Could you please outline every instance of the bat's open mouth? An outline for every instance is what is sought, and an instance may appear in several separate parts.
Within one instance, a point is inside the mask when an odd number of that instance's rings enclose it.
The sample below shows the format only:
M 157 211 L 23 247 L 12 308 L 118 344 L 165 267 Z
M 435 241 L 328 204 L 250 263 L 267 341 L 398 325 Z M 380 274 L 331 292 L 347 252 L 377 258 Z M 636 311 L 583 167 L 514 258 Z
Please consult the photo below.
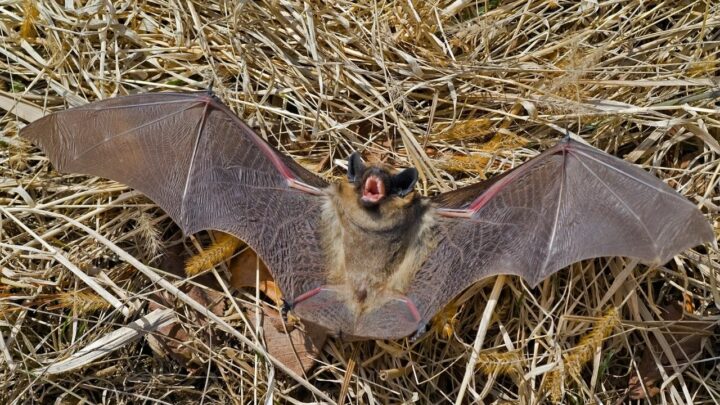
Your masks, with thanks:
M 379 177 L 371 175 L 372 176 L 367 177 L 363 186 L 362 196 L 362 200 L 366 202 L 375 203 L 382 199 L 385 195 L 385 186 L 383 182 Z

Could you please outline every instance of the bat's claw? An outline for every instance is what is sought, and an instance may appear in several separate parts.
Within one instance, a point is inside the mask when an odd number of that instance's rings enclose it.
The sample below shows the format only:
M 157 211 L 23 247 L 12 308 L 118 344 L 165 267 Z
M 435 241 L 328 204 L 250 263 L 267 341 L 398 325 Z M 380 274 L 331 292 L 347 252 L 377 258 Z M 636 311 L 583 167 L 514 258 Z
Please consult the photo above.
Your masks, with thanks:
M 284 299 L 282 299 L 281 314 L 282 319 L 285 324 L 289 323 L 288 322 L 288 314 L 291 309 L 292 309 L 292 305 L 289 303 Z
M 565 130 L 565 134 L 563 138 L 563 141 L 567 142 L 568 141 L 571 139 L 570 131 L 566 128 Z
M 213 88 L 214 82 L 214 78 L 210 78 L 210 80 L 207 88 L 206 91 L 209 96 L 214 96 Z
M 414 342 L 427 332 L 428 328 L 428 324 L 425 322 L 420 322 L 419 326 L 414 335 L 410 337 L 410 342 Z

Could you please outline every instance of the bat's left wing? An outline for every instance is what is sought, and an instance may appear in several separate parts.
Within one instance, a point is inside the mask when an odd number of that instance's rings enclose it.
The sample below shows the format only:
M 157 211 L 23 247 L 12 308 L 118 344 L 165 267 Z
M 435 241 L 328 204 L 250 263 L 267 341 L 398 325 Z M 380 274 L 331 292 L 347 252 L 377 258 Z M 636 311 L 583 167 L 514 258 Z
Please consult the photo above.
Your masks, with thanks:
M 428 320 L 452 298 L 479 279 L 498 274 L 519 275 L 534 286 L 551 274 L 579 260 L 607 256 L 622 256 L 638 258 L 645 262 L 663 263 L 682 250 L 714 239 L 714 233 L 709 223 L 695 206 L 660 180 L 643 170 L 590 146 L 567 138 L 530 161 L 490 181 L 440 195 L 435 199 L 439 234 L 438 246 L 415 276 L 407 295 L 416 305 L 424 321 Z
M 235 235 L 249 244 L 265 262 L 288 299 L 324 283 L 325 263 L 318 239 L 318 225 L 322 201 L 319 190 L 327 186 L 326 182 L 275 150 L 255 133 L 212 94 L 205 92 L 190 93 L 151 93 L 112 98 L 52 114 L 29 125 L 20 134 L 41 147 L 59 170 L 105 177 L 124 183 L 144 193 L 167 212 L 186 234 L 208 229 L 215 229 Z

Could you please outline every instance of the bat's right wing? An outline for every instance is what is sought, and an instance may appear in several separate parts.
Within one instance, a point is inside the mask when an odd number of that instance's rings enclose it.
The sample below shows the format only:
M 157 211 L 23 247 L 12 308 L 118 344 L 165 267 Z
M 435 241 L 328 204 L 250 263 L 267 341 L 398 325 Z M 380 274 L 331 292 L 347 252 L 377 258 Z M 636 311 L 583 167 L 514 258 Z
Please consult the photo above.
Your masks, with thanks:
M 154 93 L 112 98 L 49 115 L 24 128 L 20 134 L 41 147 L 59 170 L 105 177 L 124 183 L 144 193 L 167 212 L 186 234 L 208 229 L 220 230 L 235 235 L 249 244 L 269 267 L 287 299 L 324 284 L 325 262 L 320 247 L 317 228 L 322 202 L 320 191 L 327 183 L 275 150 L 255 133 L 214 96 L 206 92 L 192 93 Z
M 479 279 L 498 274 L 508 274 L 522 276 L 533 286 L 551 274 L 579 260 L 607 256 L 622 256 L 638 258 L 646 262 L 663 263 L 682 250 L 715 239 L 712 227 L 695 206 L 660 180 L 643 170 L 597 149 L 567 138 L 537 157 L 488 183 L 474 185 L 436 197 L 439 237 L 438 246 L 414 278 L 407 295 L 416 304 L 423 320 L 427 321 L 452 298 Z

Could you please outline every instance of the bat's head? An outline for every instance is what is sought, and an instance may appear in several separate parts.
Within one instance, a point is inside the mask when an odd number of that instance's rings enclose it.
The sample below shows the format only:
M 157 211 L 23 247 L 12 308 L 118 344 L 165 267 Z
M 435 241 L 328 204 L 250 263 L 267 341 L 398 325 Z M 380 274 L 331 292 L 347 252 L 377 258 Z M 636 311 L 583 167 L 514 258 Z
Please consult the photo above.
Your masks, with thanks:
M 348 159 L 348 181 L 354 185 L 360 204 L 366 208 L 375 208 L 396 197 L 404 198 L 414 191 L 414 187 L 418 177 L 418 171 L 414 168 L 408 168 L 394 174 L 388 169 L 382 166 L 366 165 L 358 153 L 354 152 Z

